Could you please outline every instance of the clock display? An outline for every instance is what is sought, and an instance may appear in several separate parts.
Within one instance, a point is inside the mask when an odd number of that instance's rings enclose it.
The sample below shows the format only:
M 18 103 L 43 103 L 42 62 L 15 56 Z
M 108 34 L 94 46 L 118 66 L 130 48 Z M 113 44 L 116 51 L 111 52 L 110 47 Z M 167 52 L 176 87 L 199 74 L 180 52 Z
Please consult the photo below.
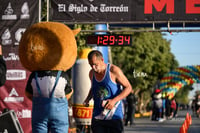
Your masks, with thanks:
M 94 46 L 92 45 L 103 46 L 131 46 L 132 42 L 132 37 L 133 36 L 129 35 L 125 34 L 127 35 L 93 35 L 87 36 L 87 37 L 86 41 L 87 45 Z

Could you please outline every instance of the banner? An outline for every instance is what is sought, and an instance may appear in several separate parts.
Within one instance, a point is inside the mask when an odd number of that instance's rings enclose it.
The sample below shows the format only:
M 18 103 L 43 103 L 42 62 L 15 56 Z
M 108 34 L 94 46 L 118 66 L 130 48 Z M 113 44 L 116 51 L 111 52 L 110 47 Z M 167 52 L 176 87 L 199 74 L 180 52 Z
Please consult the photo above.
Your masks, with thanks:
M 112 23 L 136 23 L 159 22 L 186 22 L 190 21 L 195 23 L 200 22 L 200 0 L 51 0 L 50 19 L 54 21 L 59 21 L 71 23 L 86 23 L 84 22 L 91 23 L 104 23 L 108 22 Z
M 0 87 L 0 114 L 2 114 L 3 110 L 6 108 L 10 110 L 14 110 L 16 114 L 25 133 L 31 132 L 31 115 L 32 103 L 25 95 L 25 89 L 26 83 L 30 73 L 23 68 L 19 60 L 18 51 L 19 42 L 23 33 L 26 29 L 28 27 L 34 23 L 38 21 L 38 10 L 39 5 L 38 1 L 32 0 L 17 0 L 19 1 L 13 0 L 0 0 L 0 38 L 0 42 L 2 46 L 3 57 L 6 62 L 7 68 L 7 72 L 6 76 L 7 78 L 6 82 L 4 86 Z

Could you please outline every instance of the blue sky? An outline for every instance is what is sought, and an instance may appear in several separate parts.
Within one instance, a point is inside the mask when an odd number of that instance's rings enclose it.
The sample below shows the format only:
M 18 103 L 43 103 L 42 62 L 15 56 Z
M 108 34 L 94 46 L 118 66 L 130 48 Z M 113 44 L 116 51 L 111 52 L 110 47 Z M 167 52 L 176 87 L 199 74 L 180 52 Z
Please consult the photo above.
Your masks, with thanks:
M 180 66 L 195 65 L 200 65 L 200 32 L 180 32 L 178 33 L 173 33 L 171 34 L 167 33 L 167 36 L 164 37 L 168 39 L 169 40 L 171 40 L 171 50 L 172 52 L 175 56 L 178 61 Z
M 168 34 L 164 37 L 168 40 L 171 40 L 171 50 L 173 54 L 174 54 L 176 58 L 179 63 L 180 66 L 195 65 L 200 65 L 200 32 L 180 32 L 178 33 L 171 33 L 173 34 L 167 33 Z M 200 84 L 193 84 L 194 90 L 190 92 L 189 97 L 194 96 L 196 90 L 200 90 Z

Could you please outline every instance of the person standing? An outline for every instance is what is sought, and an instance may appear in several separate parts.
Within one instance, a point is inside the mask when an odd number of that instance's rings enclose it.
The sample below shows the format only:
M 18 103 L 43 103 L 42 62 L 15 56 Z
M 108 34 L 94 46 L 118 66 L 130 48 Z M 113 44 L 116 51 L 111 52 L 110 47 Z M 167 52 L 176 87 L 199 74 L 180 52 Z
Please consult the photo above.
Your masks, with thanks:
M 170 114 L 171 112 L 170 117 L 171 118 L 176 117 L 174 116 L 177 106 L 176 108 L 176 103 L 175 98 L 174 96 L 171 100 L 171 109 Z
M 123 112 L 122 99 L 123 99 L 128 96 L 132 89 L 131 85 L 128 80 L 119 67 L 113 64 L 106 64 L 104 61 L 103 56 L 101 52 L 97 50 L 92 50 L 88 55 L 88 61 L 92 69 L 91 69 L 89 73 L 89 77 L 91 81 L 91 88 L 84 102 L 85 105 L 88 105 L 90 100 L 93 98 L 94 102 L 94 104 L 92 120 L 91 128 L 93 133 L 122 133 L 124 129 L 123 128 Z M 124 89 L 122 91 L 120 86 L 123 86 Z
M 0 78 L 1 76 L 0 81 L 0 86 L 3 86 L 5 84 L 6 80 L 6 73 L 7 69 L 5 61 L 3 58 L 2 53 L 2 47 L 0 44 Z
M 167 94 L 165 103 L 166 111 L 166 115 L 167 119 L 170 119 L 171 107 L 171 100 L 169 98 L 169 94 L 168 96 Z
M 135 106 L 136 102 L 136 98 L 134 92 L 133 94 L 133 90 L 127 97 L 126 99 L 127 103 L 127 109 L 128 107 L 127 114 L 125 122 L 125 126 L 129 125 L 128 124 L 129 121 L 131 126 L 132 125 L 134 124 L 134 120 L 135 108 L 136 104 Z

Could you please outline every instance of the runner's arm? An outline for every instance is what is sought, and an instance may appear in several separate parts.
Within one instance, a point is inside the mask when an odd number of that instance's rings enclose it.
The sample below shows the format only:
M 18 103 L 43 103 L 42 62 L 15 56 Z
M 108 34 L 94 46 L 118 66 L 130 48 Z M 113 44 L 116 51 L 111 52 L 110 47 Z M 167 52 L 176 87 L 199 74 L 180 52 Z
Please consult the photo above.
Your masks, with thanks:
M 123 88 L 124 88 L 120 94 L 112 99 L 107 100 L 109 101 L 105 108 L 110 109 L 112 109 L 116 103 L 117 102 L 123 99 L 128 96 L 131 92 L 132 91 L 132 87 L 130 83 L 126 77 L 123 73 L 121 69 L 118 67 L 114 65 L 112 65 L 111 70 L 111 74 L 112 72 L 115 78 L 117 83 L 123 86 Z
M 89 92 L 86 98 L 83 103 L 85 106 L 89 106 L 89 102 L 92 98 L 93 97 L 92 94 L 92 89 L 90 88 Z M 90 81 L 91 79 L 91 85 L 92 83 L 92 70 L 90 70 L 89 75 Z

